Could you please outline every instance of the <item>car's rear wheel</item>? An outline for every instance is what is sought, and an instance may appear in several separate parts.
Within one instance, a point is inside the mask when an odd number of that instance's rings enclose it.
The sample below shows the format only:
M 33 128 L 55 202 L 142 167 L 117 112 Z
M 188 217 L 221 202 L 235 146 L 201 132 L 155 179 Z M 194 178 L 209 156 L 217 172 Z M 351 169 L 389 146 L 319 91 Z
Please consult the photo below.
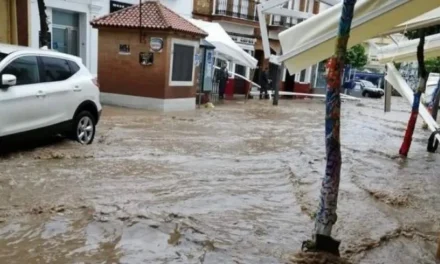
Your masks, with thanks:
M 74 119 L 74 121 L 71 133 L 72 138 L 80 143 L 84 145 L 87 145 L 92 143 L 94 139 L 96 128 L 96 123 L 95 119 L 91 113 L 87 111 L 81 111 Z

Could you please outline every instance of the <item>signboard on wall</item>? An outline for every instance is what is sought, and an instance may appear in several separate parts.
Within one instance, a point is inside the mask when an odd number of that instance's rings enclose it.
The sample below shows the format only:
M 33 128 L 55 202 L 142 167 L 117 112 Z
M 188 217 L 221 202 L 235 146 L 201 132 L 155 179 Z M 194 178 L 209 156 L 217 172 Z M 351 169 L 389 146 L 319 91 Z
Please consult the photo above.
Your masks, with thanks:
M 162 38 L 152 37 L 150 39 L 150 51 L 153 52 L 161 52 L 163 48 L 163 40 Z
M 115 12 L 122 9 L 132 6 L 132 4 L 122 2 L 118 1 L 115 1 L 111 0 L 110 3 L 110 13 Z

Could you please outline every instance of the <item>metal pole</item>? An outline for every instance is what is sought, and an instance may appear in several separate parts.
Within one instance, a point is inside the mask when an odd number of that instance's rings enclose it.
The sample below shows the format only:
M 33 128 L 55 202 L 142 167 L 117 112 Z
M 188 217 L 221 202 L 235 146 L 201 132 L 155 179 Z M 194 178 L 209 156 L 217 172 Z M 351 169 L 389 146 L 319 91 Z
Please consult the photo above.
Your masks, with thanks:
M 139 0 L 139 23 L 140 33 L 139 31 L 140 36 L 139 41 L 140 39 L 140 43 L 142 43 L 142 0 Z
M 391 110 L 391 104 L 392 92 L 392 88 L 391 84 L 386 81 L 384 83 L 385 93 L 385 97 L 384 112 L 390 112 Z
M 201 83 L 199 86 L 199 91 L 198 104 L 198 108 L 200 108 L 201 104 L 201 99 L 203 95 L 204 85 L 205 73 L 206 61 L 206 57 L 207 49 L 205 48 L 203 48 L 203 63 L 199 69 L 200 71 L 201 69 Z
M 439 108 L 440 100 L 440 81 L 439 79 L 437 86 L 437 87 L 434 93 L 434 97 L 432 111 L 432 116 L 435 121 L 437 121 L 437 117 Z
M 284 69 L 284 65 L 285 64 L 281 63 L 278 68 L 278 72 L 276 80 L 274 95 L 273 100 L 273 105 L 276 106 L 278 105 L 279 97 L 279 92 L 282 81 L 283 73 Z M 282 50 L 280 47 L 280 55 L 282 54 Z

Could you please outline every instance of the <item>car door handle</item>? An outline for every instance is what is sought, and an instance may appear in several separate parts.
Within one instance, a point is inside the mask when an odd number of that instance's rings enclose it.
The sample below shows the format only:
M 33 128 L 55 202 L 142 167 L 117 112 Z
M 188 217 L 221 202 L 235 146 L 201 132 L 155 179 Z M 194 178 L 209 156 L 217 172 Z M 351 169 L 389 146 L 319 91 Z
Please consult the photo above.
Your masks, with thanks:
M 40 89 L 37 93 L 36 97 L 38 98 L 43 97 L 43 98 L 47 95 L 41 90 Z
M 82 90 L 83 89 L 79 86 L 74 86 L 74 87 L 73 91 L 76 92 L 78 92 Z

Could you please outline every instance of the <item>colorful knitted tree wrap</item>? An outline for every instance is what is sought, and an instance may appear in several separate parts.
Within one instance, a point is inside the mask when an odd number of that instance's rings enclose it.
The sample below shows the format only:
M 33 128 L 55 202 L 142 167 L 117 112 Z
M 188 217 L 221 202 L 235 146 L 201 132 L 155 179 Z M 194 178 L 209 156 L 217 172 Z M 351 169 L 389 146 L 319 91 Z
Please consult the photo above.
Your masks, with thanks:
M 428 76 L 428 72 L 426 70 L 424 60 L 424 55 L 425 35 L 424 30 L 420 28 L 420 39 L 419 44 L 417 48 L 417 56 L 419 68 L 419 78 L 418 89 L 414 94 L 414 98 L 410 118 L 407 125 L 407 129 L 399 152 L 400 155 L 406 157 L 408 154 L 412 141 L 412 136 L 414 131 L 418 116 L 421 97 L 422 93 L 424 93 L 426 89 L 426 84 Z
M 357 0 L 344 0 L 336 45 L 335 54 L 329 61 L 327 65 L 328 72 L 327 81 L 326 104 L 325 130 L 326 150 L 326 155 L 327 161 L 325 175 L 322 183 L 319 208 L 316 219 L 315 232 L 322 235 L 330 236 L 332 227 L 337 220 L 337 216 L 336 212 L 340 178 L 341 164 L 340 135 L 340 113 L 341 101 L 340 97 L 341 83 L 341 79 L 344 67 L 344 63 L 347 51 L 347 44 L 349 37 L 355 4 Z

